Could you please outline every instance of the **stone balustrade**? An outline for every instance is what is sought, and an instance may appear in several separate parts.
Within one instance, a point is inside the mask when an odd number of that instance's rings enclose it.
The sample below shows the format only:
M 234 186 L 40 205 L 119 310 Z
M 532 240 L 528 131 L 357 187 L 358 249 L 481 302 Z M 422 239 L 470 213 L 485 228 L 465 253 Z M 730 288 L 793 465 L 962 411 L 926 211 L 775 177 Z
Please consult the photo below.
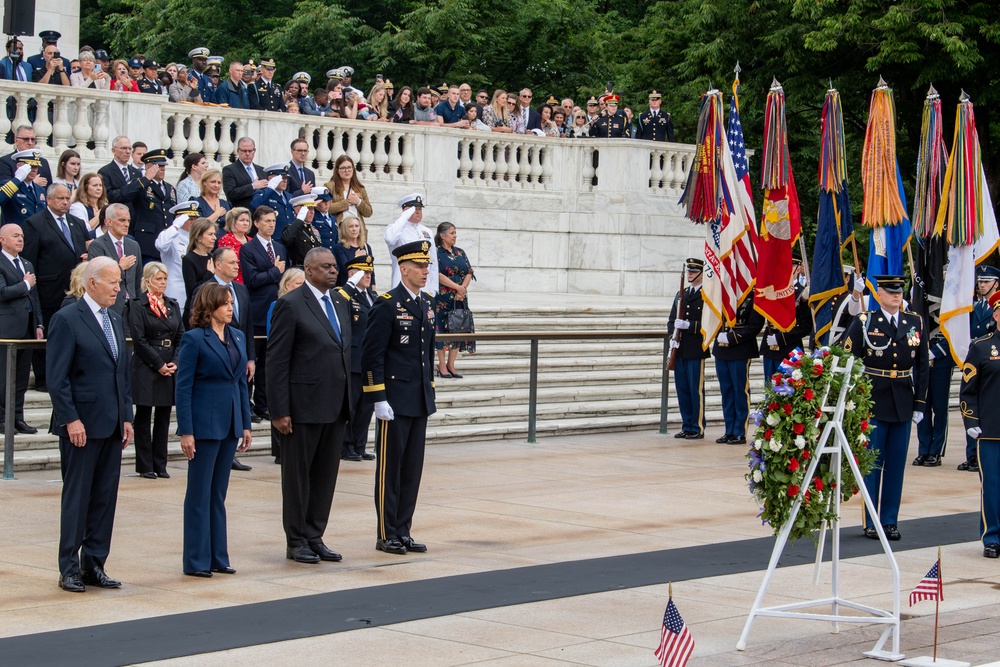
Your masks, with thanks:
M 388 254 L 381 242 L 381 231 L 397 217 L 396 199 L 416 190 L 426 194 L 425 225 L 451 220 L 459 229 L 458 245 L 468 252 L 476 268 L 478 290 L 526 292 L 580 292 L 633 296 L 672 295 L 683 258 L 701 252 L 704 229 L 685 220 L 678 202 L 695 149 L 690 145 L 602 139 L 559 139 L 263 112 L 168 102 L 165 97 L 2 81 L 0 88 L 14 119 L 0 116 L 0 135 L 24 123 L 33 125 L 40 149 L 54 166 L 63 149 L 72 148 L 81 154 L 85 172 L 94 171 L 111 159 L 111 143 L 118 134 L 172 151 L 168 180 L 177 182 L 185 153 L 201 152 L 218 168 L 236 159 L 236 141 L 246 135 L 257 141 L 256 162 L 263 165 L 289 160 L 291 140 L 301 136 L 310 143 L 309 160 L 320 184 L 332 178 L 334 161 L 345 152 L 354 159 L 376 211 L 368 224 L 377 265 L 388 266 Z

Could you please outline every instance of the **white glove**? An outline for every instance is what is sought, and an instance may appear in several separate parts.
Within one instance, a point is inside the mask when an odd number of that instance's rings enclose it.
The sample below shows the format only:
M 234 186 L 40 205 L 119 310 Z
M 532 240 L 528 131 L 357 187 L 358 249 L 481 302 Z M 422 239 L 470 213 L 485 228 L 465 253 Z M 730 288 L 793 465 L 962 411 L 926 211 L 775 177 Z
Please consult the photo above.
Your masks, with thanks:
M 930 351 L 929 349 L 929 360 L 931 361 L 936 360 L 937 356 L 932 348 Z
M 394 414 L 391 407 L 387 401 L 379 401 L 374 404 L 375 417 L 384 421 L 390 421 L 394 419 Z
M 922 420 L 925 415 L 921 412 L 914 412 L 912 416 L 912 423 L 917 426 Z
M 26 164 L 22 164 L 14 173 L 14 178 L 19 181 L 23 183 L 30 172 L 32 168 L 31 166 Z
M 356 273 L 347 279 L 347 282 L 353 286 L 356 287 L 359 282 L 363 279 L 365 275 L 365 271 L 357 271 Z
M 279 175 L 275 176 L 268 180 L 267 187 L 271 188 L 272 190 L 276 190 L 281 181 L 283 177 Z
M 671 339 L 669 344 L 671 349 L 677 349 L 681 346 L 680 345 L 679 341 L 672 339 Z
M 720 332 L 717 337 L 716 342 L 723 345 L 728 345 L 730 342 L 729 334 L 726 332 Z
M 979 427 L 974 427 L 966 430 L 966 434 L 970 437 L 974 439 L 978 439 L 982 433 L 982 429 Z
M 684 330 L 688 330 L 691 326 L 689 321 L 682 319 L 675 319 L 673 323 L 675 329 Z
M 309 208 L 305 206 L 301 206 L 295 218 L 300 221 L 305 221 L 308 214 Z
M 769 346 L 777 346 L 778 344 L 776 334 L 769 334 L 766 339 Z
M 859 278 L 854 281 L 854 285 L 853 287 L 855 292 L 863 293 L 866 286 L 865 281 Z

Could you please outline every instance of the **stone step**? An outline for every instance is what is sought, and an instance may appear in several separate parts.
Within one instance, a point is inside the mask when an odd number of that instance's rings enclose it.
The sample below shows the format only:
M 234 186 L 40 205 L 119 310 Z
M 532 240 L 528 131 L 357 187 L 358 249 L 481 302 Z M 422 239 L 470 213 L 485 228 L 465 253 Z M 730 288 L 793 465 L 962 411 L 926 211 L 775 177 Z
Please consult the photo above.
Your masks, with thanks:
M 653 330 L 666 329 L 668 312 L 655 316 L 635 316 L 627 317 L 608 315 L 590 317 L 585 319 L 555 314 L 547 317 L 533 314 L 515 318 L 507 314 L 494 318 L 476 318 L 476 331 L 515 331 L 554 330 L 559 331 L 582 330 Z

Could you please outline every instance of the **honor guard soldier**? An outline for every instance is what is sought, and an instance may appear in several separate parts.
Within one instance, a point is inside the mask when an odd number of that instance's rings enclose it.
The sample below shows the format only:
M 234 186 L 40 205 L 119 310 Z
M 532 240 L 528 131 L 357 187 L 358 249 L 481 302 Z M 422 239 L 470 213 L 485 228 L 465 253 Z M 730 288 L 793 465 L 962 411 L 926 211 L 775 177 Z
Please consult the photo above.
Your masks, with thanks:
M 952 357 L 949 343 L 937 322 L 924 320 L 928 330 L 933 324 L 935 328 L 929 333 L 928 354 L 929 361 L 927 407 L 924 417 L 917 426 L 918 444 L 918 456 L 912 461 L 912 465 L 930 467 L 940 466 L 946 447 L 948 430 L 948 411 L 952 377 L 955 363 Z
M 257 94 L 260 110 L 286 112 L 286 107 L 283 88 L 273 80 L 276 64 L 275 58 L 261 58 L 258 78 L 256 82 Z
M 250 208 L 251 212 L 255 211 L 260 205 L 266 205 L 274 209 L 277 213 L 276 226 L 273 236 L 280 239 L 285 228 L 295 220 L 295 215 L 291 199 L 286 191 L 288 179 L 288 162 L 271 165 L 264 170 L 269 180 L 266 187 L 255 191 L 251 201 Z
M 214 103 L 215 97 L 215 88 L 210 78 L 206 72 L 210 55 L 209 49 L 202 47 L 198 47 L 188 52 L 188 56 L 192 59 L 192 65 L 187 69 L 189 85 L 192 81 L 196 83 L 201 101 L 205 103 Z
M 970 323 L 970 337 L 974 340 L 996 330 L 996 325 L 993 318 L 993 310 L 990 304 L 990 300 L 993 295 L 1000 292 L 1000 269 L 987 265 L 977 267 L 977 292 Z M 966 460 L 958 465 L 958 470 L 979 472 L 979 464 L 977 452 L 977 444 L 974 438 L 966 437 Z
M 780 364 L 792 350 L 802 347 L 802 338 L 811 336 L 813 331 L 811 310 L 808 304 L 808 296 L 805 276 L 802 270 L 802 259 L 793 254 L 792 262 L 793 266 L 792 280 L 795 284 L 795 322 L 792 328 L 787 332 L 780 331 L 769 322 L 765 323 L 760 349 L 766 383 L 770 381 L 771 376 L 776 373 Z
M 977 443 L 977 457 L 982 487 L 981 504 L 981 527 L 985 558 L 1000 558 L 1000 413 L 995 407 L 1000 404 L 1000 338 L 995 329 L 972 342 L 962 368 L 962 380 L 960 392 L 960 406 L 967 435 Z M 986 303 L 992 310 L 992 318 L 995 324 L 1000 323 L 1000 293 L 994 292 Z
M 140 92 L 145 93 L 161 95 L 164 93 L 164 87 L 158 78 L 157 71 L 160 65 L 154 60 L 148 59 L 143 62 L 143 76 L 137 80 Z
M 911 424 L 919 424 L 925 411 L 928 380 L 928 346 L 921 316 L 900 310 L 905 279 L 901 276 L 872 276 L 877 282 L 877 296 L 881 309 L 857 315 L 844 340 L 844 350 L 862 359 L 865 373 L 872 382 L 872 423 L 874 427 L 868 446 L 877 453 L 875 465 L 864 481 L 888 540 L 901 539 L 897 524 Z M 878 539 L 878 533 L 870 517 L 864 512 L 863 521 L 864 535 L 872 539 Z
M 351 322 L 351 418 L 345 433 L 342 454 L 343 459 L 352 461 L 375 460 L 376 456 L 365 451 L 368 439 L 368 432 L 375 406 L 363 390 L 364 382 L 361 368 L 363 343 L 367 328 L 370 310 L 379 296 L 370 288 L 374 269 L 372 255 L 360 255 L 352 258 L 346 262 L 347 281 L 335 290 L 349 303 Z
M 33 182 L 42 163 L 42 153 L 35 149 L 27 149 L 14 153 L 11 157 L 16 165 L 13 177 L 0 184 L 0 207 L 4 224 L 14 223 L 23 226 L 23 222 L 36 213 L 46 208 L 46 190 Z
M 638 138 L 655 141 L 668 142 L 674 142 L 674 130 L 671 115 L 660 110 L 662 94 L 656 89 L 650 91 L 648 99 L 650 108 L 638 117 Z
M 146 152 L 143 158 L 145 169 L 144 174 L 128 183 L 122 191 L 122 197 L 134 205 L 135 215 L 130 227 L 130 233 L 139 244 L 144 264 L 153 261 L 160 261 L 160 254 L 155 245 L 156 239 L 160 232 L 172 225 L 175 215 L 169 211 L 177 204 L 175 188 L 163 180 L 168 160 L 165 149 L 155 149 Z
M 721 392 L 726 433 L 716 440 L 718 444 L 746 445 L 746 437 L 750 399 L 749 370 L 752 360 L 759 356 L 757 337 L 764 324 L 764 319 L 753 307 L 753 291 L 751 290 L 737 308 L 733 326 L 724 325 L 717 337 L 712 351 Z
M 618 109 L 621 96 L 611 93 L 601 98 L 607 108 L 607 113 L 593 122 L 590 127 L 590 136 L 597 138 L 626 138 L 630 136 L 630 125 L 624 113 Z
M 831 326 L 826 344 L 830 345 L 839 344 L 853 320 L 863 310 L 861 301 L 865 288 L 864 278 L 858 278 L 853 281 L 852 291 L 834 297 L 831 301 Z M 847 266 L 844 269 L 846 283 L 850 284 L 855 267 Z
M 704 437 L 705 422 L 704 407 L 704 366 L 709 354 L 704 348 L 701 322 L 704 303 L 701 290 L 704 266 L 704 260 L 689 257 L 685 262 L 686 279 L 689 284 L 683 292 L 683 312 L 680 312 L 681 291 L 676 294 L 670 313 L 668 332 L 672 339 L 675 331 L 679 331 L 679 340 L 671 340 L 671 347 L 676 348 L 674 372 L 675 389 L 682 418 L 682 430 L 675 434 L 674 438 L 700 439 Z
M 435 354 L 435 319 L 433 299 L 421 291 L 427 281 L 433 242 L 423 240 L 402 244 L 393 249 L 401 274 L 401 280 L 393 289 L 380 295 L 371 310 L 362 350 L 363 392 L 375 404 L 377 462 L 375 480 L 375 501 L 377 516 L 377 550 L 392 554 L 427 551 L 426 545 L 413 541 L 410 532 L 423 466 L 427 420 L 435 411 L 435 392 L 432 374 Z

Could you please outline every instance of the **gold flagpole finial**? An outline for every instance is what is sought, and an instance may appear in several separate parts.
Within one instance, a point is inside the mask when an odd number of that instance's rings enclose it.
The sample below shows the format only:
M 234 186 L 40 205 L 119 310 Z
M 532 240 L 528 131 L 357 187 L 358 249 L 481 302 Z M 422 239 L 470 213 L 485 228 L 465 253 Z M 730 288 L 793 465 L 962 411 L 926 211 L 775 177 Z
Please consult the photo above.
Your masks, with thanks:
M 668 594 L 669 598 L 672 598 L 673 592 L 672 586 L 672 582 L 668 582 Z

